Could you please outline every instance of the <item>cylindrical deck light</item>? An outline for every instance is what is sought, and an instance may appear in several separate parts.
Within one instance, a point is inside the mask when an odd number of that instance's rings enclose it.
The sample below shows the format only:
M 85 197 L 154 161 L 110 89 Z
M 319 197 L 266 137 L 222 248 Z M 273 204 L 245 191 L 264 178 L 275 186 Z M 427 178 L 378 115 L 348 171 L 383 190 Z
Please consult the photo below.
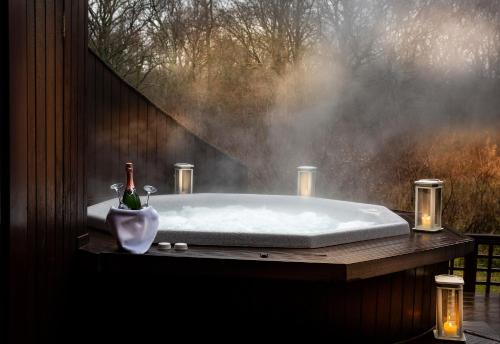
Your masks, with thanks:
M 297 195 L 302 196 L 311 197 L 315 195 L 315 190 L 316 174 L 317 168 L 313 166 L 300 166 L 296 168 L 298 172 L 297 179 Z
M 194 165 L 186 163 L 177 163 L 174 165 L 175 171 L 175 176 L 174 180 L 175 184 L 175 194 L 189 194 L 193 192 L 193 175 Z
M 436 275 L 435 280 L 437 289 L 436 300 L 436 328 L 434 331 L 435 338 L 443 340 L 465 341 L 465 337 L 463 331 L 463 287 L 464 281 L 462 277 L 453 275 Z
M 415 230 L 434 232 L 442 229 L 441 221 L 442 209 L 442 191 L 443 181 L 436 179 L 423 179 L 415 181 Z

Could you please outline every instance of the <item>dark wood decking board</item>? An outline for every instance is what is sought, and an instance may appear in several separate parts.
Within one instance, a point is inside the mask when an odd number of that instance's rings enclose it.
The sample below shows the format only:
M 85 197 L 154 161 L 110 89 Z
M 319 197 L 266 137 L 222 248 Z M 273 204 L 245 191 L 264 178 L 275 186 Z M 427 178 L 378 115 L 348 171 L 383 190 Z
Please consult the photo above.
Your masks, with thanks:
M 456 232 L 446 229 L 438 233 L 422 233 L 413 231 L 408 235 L 398 236 L 313 249 L 290 249 L 268 248 L 201 246 L 191 246 L 187 252 L 180 252 L 173 250 L 161 251 L 154 245 L 144 256 L 134 256 L 118 251 L 116 244 L 110 235 L 96 231 L 91 231 L 90 243 L 81 248 L 82 252 L 99 255 L 102 264 L 106 264 L 110 269 L 124 269 L 119 264 L 120 260 L 134 263 L 126 266 L 131 269 L 135 267 L 142 269 L 145 262 L 149 265 L 147 269 L 158 269 L 162 270 L 166 267 L 186 273 L 243 275 L 248 274 L 252 276 L 264 275 L 273 276 L 278 278 L 328 280 L 349 280 L 363 279 L 415 268 L 440 262 L 444 262 L 452 258 L 464 256 L 473 249 L 473 240 Z M 421 303 L 421 292 L 416 301 Z M 414 326 L 418 326 L 418 317 Z M 408 303 L 415 301 L 408 299 Z
M 493 295 L 486 297 L 481 294 L 465 293 L 464 298 L 464 319 L 471 322 L 483 322 L 489 325 L 500 341 L 500 295 Z
M 500 343 L 500 295 L 486 297 L 480 294 L 464 293 L 464 326 L 466 338 L 468 344 L 489 344 Z M 408 342 L 412 344 L 437 343 L 445 343 L 434 339 L 432 332 Z

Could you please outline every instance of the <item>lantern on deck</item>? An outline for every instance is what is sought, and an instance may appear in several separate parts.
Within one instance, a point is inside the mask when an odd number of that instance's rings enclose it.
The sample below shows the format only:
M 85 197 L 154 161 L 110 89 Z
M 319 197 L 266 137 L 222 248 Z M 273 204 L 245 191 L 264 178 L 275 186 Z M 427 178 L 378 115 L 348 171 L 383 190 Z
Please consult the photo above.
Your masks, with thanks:
M 175 194 L 191 194 L 193 191 L 193 173 L 194 165 L 186 163 L 177 163 L 174 165 L 175 171 L 175 176 L 174 180 L 175 184 Z
M 438 275 L 434 277 L 437 286 L 436 305 L 436 328 L 434 331 L 435 338 L 443 340 L 465 341 L 465 337 L 463 331 L 463 287 L 464 281 L 462 277 L 453 275 Z
M 296 168 L 298 172 L 297 179 L 297 196 L 304 196 L 309 197 L 314 196 L 315 192 L 316 172 L 317 168 L 313 166 L 300 166 Z
M 428 231 L 433 232 L 442 230 L 441 222 L 442 208 L 442 191 L 443 181 L 436 179 L 422 179 L 415 182 L 415 230 Z

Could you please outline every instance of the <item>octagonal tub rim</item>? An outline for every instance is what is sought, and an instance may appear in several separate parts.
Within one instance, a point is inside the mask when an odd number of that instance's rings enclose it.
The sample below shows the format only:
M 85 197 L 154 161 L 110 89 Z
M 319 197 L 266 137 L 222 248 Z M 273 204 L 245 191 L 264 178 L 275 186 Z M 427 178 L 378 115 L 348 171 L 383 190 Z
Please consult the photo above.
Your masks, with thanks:
M 171 194 L 151 196 L 150 203 L 160 214 L 166 210 L 180 209 L 184 206 L 197 206 L 208 207 L 238 205 L 250 207 L 268 207 L 274 210 L 289 212 L 296 210 L 310 211 L 335 217 L 340 216 L 345 221 L 358 219 L 362 217 L 379 222 L 366 227 L 356 227 L 345 229 L 337 229 L 318 231 L 311 233 L 284 232 L 280 233 L 258 232 L 249 233 L 245 232 L 239 232 L 172 229 L 163 228 L 160 220 L 160 227 L 154 242 L 166 241 L 171 242 L 186 242 L 192 245 L 230 246 L 288 248 L 316 248 L 387 237 L 409 234 L 410 230 L 408 222 L 384 206 L 371 204 L 321 198 L 288 195 L 244 194 L 212 193 L 200 193 L 183 195 Z M 111 206 L 116 206 L 117 200 L 114 198 L 88 207 L 87 216 L 88 226 L 102 230 L 108 230 L 105 223 L 106 214 Z

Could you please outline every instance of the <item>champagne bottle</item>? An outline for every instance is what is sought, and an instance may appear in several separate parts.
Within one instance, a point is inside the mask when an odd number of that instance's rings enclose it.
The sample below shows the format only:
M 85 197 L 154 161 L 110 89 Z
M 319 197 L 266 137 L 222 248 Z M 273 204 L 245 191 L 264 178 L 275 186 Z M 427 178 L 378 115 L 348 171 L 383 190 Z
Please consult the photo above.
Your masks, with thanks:
M 127 176 L 127 182 L 125 190 L 123 196 L 122 203 L 130 209 L 133 210 L 137 210 L 141 209 L 141 203 L 140 198 L 136 191 L 133 179 L 133 164 L 129 162 L 125 165 Z

